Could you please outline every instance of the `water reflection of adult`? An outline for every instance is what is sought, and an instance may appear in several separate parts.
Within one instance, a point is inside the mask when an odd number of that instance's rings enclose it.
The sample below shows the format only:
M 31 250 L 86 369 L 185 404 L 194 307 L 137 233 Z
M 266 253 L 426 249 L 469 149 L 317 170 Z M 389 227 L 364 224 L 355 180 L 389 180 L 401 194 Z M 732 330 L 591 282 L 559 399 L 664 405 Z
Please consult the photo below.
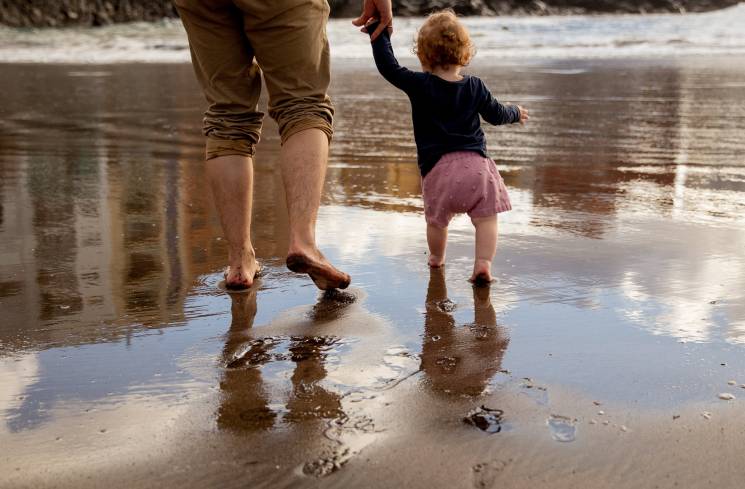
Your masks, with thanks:
M 342 419 L 346 416 L 342 410 L 341 396 L 322 385 L 327 373 L 325 365 L 329 351 L 333 348 L 338 338 L 327 336 L 258 337 L 252 334 L 252 326 L 257 312 L 256 287 L 244 294 L 232 294 L 231 324 L 223 351 L 224 372 L 220 387 L 222 397 L 217 416 L 217 423 L 220 428 L 236 431 L 254 431 L 270 429 L 275 425 L 280 411 L 286 411 L 283 418 L 287 422 L 296 423 L 312 419 Z M 262 377 L 261 368 L 272 361 L 279 362 L 288 360 L 294 362 L 294 369 L 291 379 L 292 387 L 284 408 L 274 409 L 271 397 L 274 392 L 285 392 L 285 387 L 268 385 Z M 313 321 L 322 323 L 345 306 L 336 293 L 323 295 L 312 311 Z M 287 349 L 282 348 L 289 342 Z
M 268 360 L 272 346 L 270 342 L 255 340 L 250 333 L 257 311 L 256 286 L 244 294 L 232 294 L 231 323 L 223 351 L 223 362 L 225 367 L 220 386 L 222 397 L 217 416 L 217 423 L 220 428 L 238 431 L 251 431 L 272 428 L 277 414 L 270 408 L 261 374 L 260 366 Z
M 325 388 L 322 383 L 327 374 L 325 364 L 328 351 L 337 340 L 329 337 L 297 337 L 292 339 L 292 343 L 290 347 L 291 359 L 296 364 L 291 378 L 292 386 L 291 397 L 287 403 L 288 412 L 285 419 L 291 422 L 298 422 L 308 419 L 341 419 L 345 417 L 341 403 L 341 395 Z
M 425 331 L 422 350 L 421 369 L 425 374 L 427 385 L 436 393 L 476 395 L 481 394 L 492 376 L 500 370 L 503 356 L 509 341 L 497 324 L 495 310 L 491 303 L 489 287 L 473 287 L 474 311 L 474 323 L 458 326 L 452 314 L 454 306 L 448 298 L 444 269 L 431 269 L 426 301 Z

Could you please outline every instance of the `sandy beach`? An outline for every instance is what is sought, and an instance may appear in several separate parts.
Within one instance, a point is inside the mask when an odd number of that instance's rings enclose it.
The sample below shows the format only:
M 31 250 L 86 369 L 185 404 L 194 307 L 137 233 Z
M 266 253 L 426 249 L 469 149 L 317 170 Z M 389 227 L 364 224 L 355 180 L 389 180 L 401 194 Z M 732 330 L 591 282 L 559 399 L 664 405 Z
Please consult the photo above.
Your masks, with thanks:
M 556 60 L 478 59 L 472 67 L 501 99 L 530 107 L 529 126 L 488 128 L 489 147 L 510 192 L 514 210 L 500 217 L 500 241 L 491 289 L 473 289 L 467 281 L 472 255 L 472 228 L 465 217 L 453 221 L 446 269 L 430 273 L 407 99 L 381 81 L 369 60 L 335 61 L 332 94 L 337 109 L 336 130 L 318 229 L 321 250 L 354 278 L 346 292 L 321 296 L 309 280 L 284 269 L 287 226 L 277 162 L 277 129 L 268 118 L 256 160 L 255 246 L 267 272 L 251 293 L 227 295 L 218 288 L 227 252 L 205 183 L 200 125 L 204 103 L 188 64 L 0 64 L 0 488 L 174 487 L 647 488 L 740 488 L 745 482 L 745 410 L 745 143 L 745 57 L 697 57 Z

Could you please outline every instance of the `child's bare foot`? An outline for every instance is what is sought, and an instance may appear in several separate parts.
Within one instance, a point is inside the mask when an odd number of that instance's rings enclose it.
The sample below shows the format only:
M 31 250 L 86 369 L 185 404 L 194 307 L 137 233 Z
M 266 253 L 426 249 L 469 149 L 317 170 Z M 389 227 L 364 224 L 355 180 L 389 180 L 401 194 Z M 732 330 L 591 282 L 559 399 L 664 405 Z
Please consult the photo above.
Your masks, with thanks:
M 322 290 L 339 289 L 344 289 L 348 287 L 351 281 L 351 277 L 347 274 L 338 270 L 326 260 L 326 259 L 320 252 L 316 250 L 317 257 L 308 256 L 309 254 L 298 252 L 291 253 L 287 256 L 286 263 L 287 268 L 294 272 L 308 274 L 318 288 Z
M 432 254 L 429 255 L 428 263 L 429 267 L 434 268 L 439 268 L 443 266 L 445 262 L 445 256 L 439 256 Z
M 475 261 L 472 275 L 469 280 L 471 282 L 475 285 L 486 285 L 491 283 L 493 279 L 491 273 L 491 262 L 487 260 L 480 259 Z

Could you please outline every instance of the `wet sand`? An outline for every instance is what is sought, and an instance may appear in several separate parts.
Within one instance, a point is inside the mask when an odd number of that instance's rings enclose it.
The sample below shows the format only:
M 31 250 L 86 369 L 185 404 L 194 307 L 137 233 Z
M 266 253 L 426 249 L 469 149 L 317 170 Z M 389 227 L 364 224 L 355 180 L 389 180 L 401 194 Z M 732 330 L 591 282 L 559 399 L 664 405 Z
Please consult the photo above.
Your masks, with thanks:
M 533 119 L 527 127 L 489 128 L 489 146 L 511 193 L 514 210 L 500 217 L 500 245 L 493 269 L 497 280 L 489 290 L 473 289 L 467 281 L 472 257 L 472 231 L 465 217 L 453 222 L 445 271 L 431 273 L 426 266 L 426 242 L 407 101 L 362 62 L 337 62 L 332 87 L 339 117 L 318 230 L 322 251 L 354 278 L 349 291 L 324 297 L 308 280 L 283 268 L 288 228 L 276 161 L 278 145 L 274 123 L 268 121 L 256 162 L 255 245 L 267 273 L 252 293 L 227 295 L 218 290 L 226 250 L 204 181 L 200 121 L 203 104 L 188 65 L 0 65 L 0 487 L 542 487 L 741 487 L 743 479 L 745 353 L 745 105 L 745 59 L 707 59 L 478 63 L 473 67 L 504 100 L 528 105 Z M 480 406 L 503 411 L 488 434 L 463 419 Z M 719 393 L 734 393 L 734 401 L 719 400 Z

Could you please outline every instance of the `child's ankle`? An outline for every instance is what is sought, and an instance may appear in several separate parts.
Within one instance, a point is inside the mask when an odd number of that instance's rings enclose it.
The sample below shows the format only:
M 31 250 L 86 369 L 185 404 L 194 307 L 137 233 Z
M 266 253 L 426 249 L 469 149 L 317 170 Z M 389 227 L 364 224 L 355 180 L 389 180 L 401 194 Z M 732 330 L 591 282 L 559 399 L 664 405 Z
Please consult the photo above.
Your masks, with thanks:
M 438 268 L 444 265 L 445 261 L 445 255 L 441 256 L 430 253 L 428 261 L 429 266 L 433 268 Z
M 491 260 L 483 259 L 475 259 L 474 265 L 473 272 L 469 280 L 476 285 L 486 285 L 490 283 L 493 279 L 491 272 Z

